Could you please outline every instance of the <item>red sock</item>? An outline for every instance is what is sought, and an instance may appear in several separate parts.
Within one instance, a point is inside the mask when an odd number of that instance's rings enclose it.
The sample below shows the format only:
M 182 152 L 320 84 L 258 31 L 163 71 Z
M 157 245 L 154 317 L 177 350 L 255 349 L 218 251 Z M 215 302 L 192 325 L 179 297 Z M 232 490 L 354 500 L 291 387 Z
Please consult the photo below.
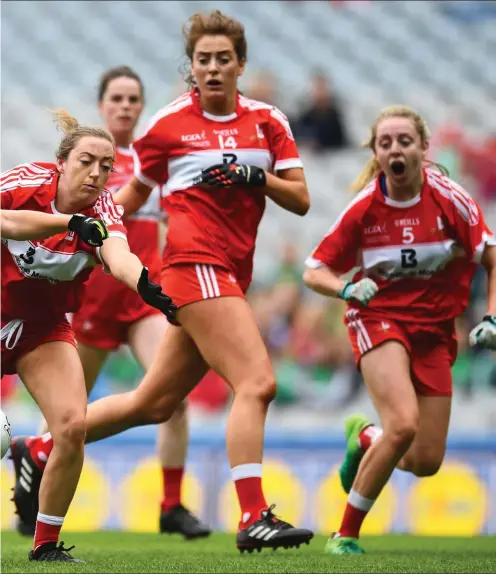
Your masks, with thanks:
M 164 497 L 161 504 L 162 511 L 166 512 L 170 510 L 181 503 L 181 490 L 184 471 L 183 466 L 178 468 L 162 468 L 163 479 Z
M 232 474 L 236 489 L 242 516 L 239 525 L 239 529 L 245 529 L 258 520 L 262 511 L 268 508 L 262 488 L 262 480 L 261 476 L 262 470 L 262 465 L 258 463 L 240 465 L 232 469 Z
M 360 529 L 364 520 L 370 509 L 375 501 L 365 498 L 351 489 L 339 532 L 342 537 L 348 537 L 359 538 Z
M 375 441 L 382 435 L 383 431 L 381 428 L 374 425 L 369 425 L 362 430 L 359 435 L 359 442 L 360 446 L 365 453 Z
M 38 513 L 34 541 L 34 550 L 39 547 L 39 546 L 48 542 L 53 542 L 57 543 L 60 531 L 62 527 L 64 518 L 46 515 L 44 514 Z
M 27 445 L 31 456 L 36 465 L 42 470 L 44 470 L 50 453 L 53 447 L 53 440 L 50 433 L 47 433 L 40 437 L 35 437 L 27 439 L 26 444 Z

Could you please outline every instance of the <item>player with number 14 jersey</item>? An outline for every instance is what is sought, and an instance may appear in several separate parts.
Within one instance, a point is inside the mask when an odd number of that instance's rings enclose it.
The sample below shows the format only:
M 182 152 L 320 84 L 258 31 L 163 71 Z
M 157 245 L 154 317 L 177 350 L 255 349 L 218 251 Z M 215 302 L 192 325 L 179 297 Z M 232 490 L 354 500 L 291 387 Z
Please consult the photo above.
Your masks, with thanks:
M 265 208 L 265 195 L 255 188 L 234 184 L 230 187 L 210 189 L 198 182 L 202 171 L 216 164 L 241 164 L 271 171 L 278 171 L 303 166 L 286 117 L 273 106 L 246 98 L 238 93 L 236 111 L 228 116 L 215 116 L 206 112 L 199 106 L 197 90 L 192 90 L 158 112 L 151 120 L 145 135 L 134 143 L 136 166 L 135 176 L 143 183 L 149 186 L 163 185 L 163 205 L 170 219 L 164 256 L 163 283 L 174 289 L 173 298 L 178 307 L 198 299 L 218 296 L 223 293 L 246 291 L 251 281 L 253 260 L 257 230 Z M 186 263 L 195 264 L 193 273 L 185 289 L 178 285 L 171 273 L 171 267 Z

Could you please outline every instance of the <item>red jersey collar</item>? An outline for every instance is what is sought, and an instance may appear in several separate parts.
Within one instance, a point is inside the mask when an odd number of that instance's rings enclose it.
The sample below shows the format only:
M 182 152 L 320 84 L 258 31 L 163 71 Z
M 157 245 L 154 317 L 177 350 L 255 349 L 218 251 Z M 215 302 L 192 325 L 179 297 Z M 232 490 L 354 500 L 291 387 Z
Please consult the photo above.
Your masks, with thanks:
M 192 99 L 193 104 L 193 108 L 198 114 L 207 119 L 214 121 L 225 123 L 229 122 L 235 119 L 243 113 L 243 109 L 240 103 L 240 93 L 238 89 L 236 92 L 236 107 L 235 111 L 231 114 L 224 116 L 219 116 L 211 114 L 205 111 L 200 105 L 200 96 L 199 89 L 196 87 L 191 90 L 190 94 Z
M 384 171 L 382 169 L 377 176 L 375 182 L 375 194 L 377 199 L 384 204 L 389 206 L 398 208 L 402 209 L 411 207 L 419 203 L 424 196 L 428 188 L 426 171 L 425 168 L 422 168 L 423 176 L 423 183 L 422 188 L 420 194 L 419 194 L 410 200 L 406 201 L 399 201 L 393 200 L 386 196 L 384 194 L 381 188 L 380 181 L 381 177 L 384 175 Z

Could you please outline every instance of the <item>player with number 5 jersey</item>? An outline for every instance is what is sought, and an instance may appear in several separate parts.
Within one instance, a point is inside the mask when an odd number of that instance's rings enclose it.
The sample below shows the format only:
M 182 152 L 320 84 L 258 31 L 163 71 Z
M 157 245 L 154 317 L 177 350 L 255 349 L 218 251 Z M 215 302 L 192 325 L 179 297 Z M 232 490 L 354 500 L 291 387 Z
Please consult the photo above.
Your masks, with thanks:
M 469 304 L 471 281 L 477 264 L 482 263 L 488 271 L 489 293 L 487 313 L 471 335 L 471 343 L 496 350 L 496 239 L 485 222 L 481 209 L 464 189 L 444 174 L 440 166 L 434 167 L 425 160 L 430 138 L 426 122 L 415 112 L 403 105 L 384 109 L 374 124 L 367 145 L 374 153 L 354 187 L 359 193 L 344 211 L 308 259 L 304 278 L 307 285 L 319 293 L 344 299 L 349 304 L 345 318 L 354 354 L 382 423 L 382 428 L 372 425 L 364 415 L 353 415 L 346 420 L 347 453 L 340 470 L 341 482 L 349 497 L 340 530 L 329 539 L 326 549 L 329 554 L 354 554 L 363 552 L 357 541 L 362 522 L 396 466 L 421 477 L 436 474 L 444 458 L 452 395 L 451 367 L 458 355 L 454 321 Z M 344 281 L 341 276 L 358 267 L 352 281 Z

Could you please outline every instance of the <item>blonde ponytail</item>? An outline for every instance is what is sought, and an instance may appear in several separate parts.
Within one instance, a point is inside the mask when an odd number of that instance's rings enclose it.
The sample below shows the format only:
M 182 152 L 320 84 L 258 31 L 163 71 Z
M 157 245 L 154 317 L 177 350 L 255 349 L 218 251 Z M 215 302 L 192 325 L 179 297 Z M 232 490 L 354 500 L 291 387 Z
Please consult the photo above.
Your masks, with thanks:
M 381 169 L 379 163 L 375 157 L 371 157 L 367 162 L 358 177 L 354 181 L 350 187 L 351 190 L 357 192 L 361 191 L 364 187 L 378 175 Z
M 99 138 L 107 140 L 113 145 L 115 152 L 115 142 L 113 136 L 105 129 L 100 127 L 82 126 L 69 112 L 64 109 L 59 108 L 51 111 L 55 123 L 58 129 L 65 133 L 56 152 L 57 159 L 67 160 L 69 154 L 76 145 L 80 138 L 87 136 Z
M 54 121 L 59 129 L 66 134 L 70 134 L 76 130 L 79 126 L 79 122 L 72 116 L 71 116 L 67 110 L 60 108 L 51 111 Z

